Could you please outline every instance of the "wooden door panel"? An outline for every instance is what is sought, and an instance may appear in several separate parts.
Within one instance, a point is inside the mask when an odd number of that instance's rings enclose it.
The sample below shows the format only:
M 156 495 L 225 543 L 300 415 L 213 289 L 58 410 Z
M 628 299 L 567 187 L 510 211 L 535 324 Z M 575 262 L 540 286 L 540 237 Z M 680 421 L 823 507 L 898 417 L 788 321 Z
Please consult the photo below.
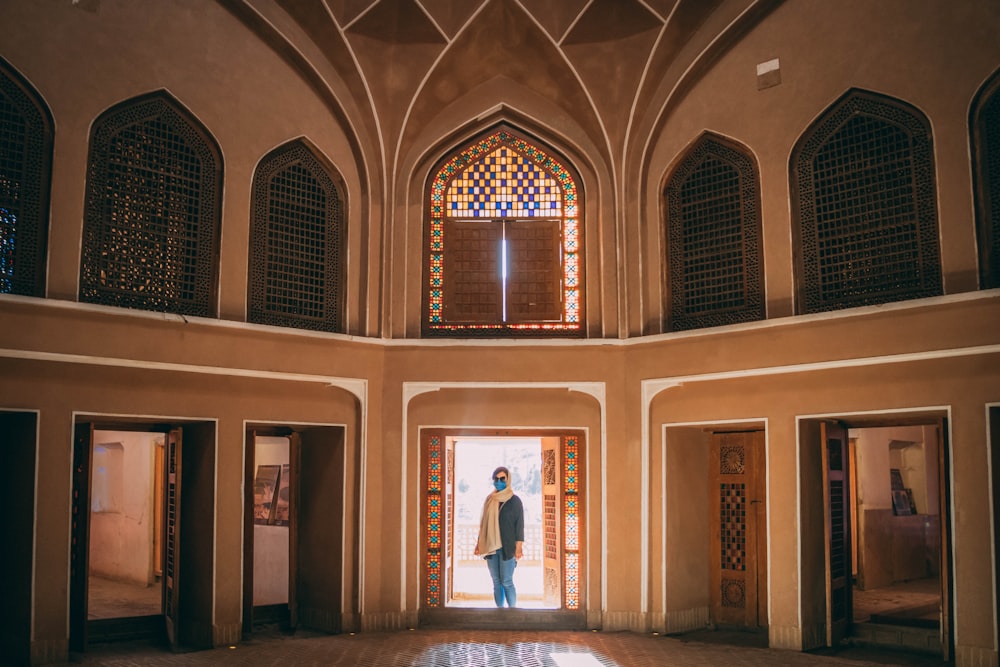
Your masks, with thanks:
M 503 316 L 501 262 L 502 220 L 447 220 L 446 241 L 443 259 L 444 311 L 445 320 L 450 323 L 499 323 Z
M 244 638 L 249 637 L 253 632 L 254 562 L 254 548 L 255 544 L 254 523 L 254 482 L 256 445 L 256 431 L 248 428 L 245 432 L 244 448 L 244 517 L 243 526 L 244 534 L 243 547 L 244 551 L 243 564 L 243 584 L 242 593 L 243 597 L 242 612 L 243 616 L 242 631 Z
M 562 583 L 560 563 L 562 559 L 560 509 L 562 505 L 559 465 L 561 458 L 561 437 L 542 437 L 541 441 L 542 469 L 543 521 L 542 554 L 544 602 L 547 607 L 562 608 Z
M 94 426 L 90 423 L 76 424 L 74 437 L 71 518 L 70 588 L 70 651 L 83 651 L 86 645 L 86 631 L 88 616 L 89 543 L 91 470 Z
M 561 321 L 563 312 L 562 273 L 562 249 L 561 220 L 511 220 L 506 223 L 504 233 L 508 251 L 508 280 L 506 288 L 507 320 L 513 323 L 547 321 Z
M 709 555 L 711 564 L 711 595 L 713 620 L 719 624 L 746 627 L 759 627 L 766 624 L 766 534 L 765 527 L 766 507 L 763 480 L 763 431 L 732 433 L 714 433 L 711 440 L 710 483 L 712 537 Z
M 298 456 L 299 468 L 292 471 L 292 484 L 298 486 L 298 492 L 292 495 L 297 507 L 292 507 L 293 523 L 297 522 L 294 538 L 296 554 L 295 599 L 297 622 L 303 627 L 328 632 L 339 632 L 341 627 L 343 562 L 344 429 L 337 427 L 310 428 L 302 432 Z
M 164 574 L 163 603 L 168 643 L 175 649 L 179 647 L 179 588 L 180 524 L 182 465 L 182 435 L 180 429 L 174 429 L 167 433 L 165 441 L 166 453 L 166 499 L 165 506 L 166 512 L 164 548 Z
M 821 434 L 824 480 L 824 486 L 827 496 L 825 511 L 826 557 L 828 577 L 827 586 L 827 613 L 828 643 L 832 646 L 838 645 L 848 634 L 853 612 L 852 595 L 850 530 L 851 522 L 849 514 L 850 498 L 848 437 L 846 429 L 841 424 L 822 422 Z

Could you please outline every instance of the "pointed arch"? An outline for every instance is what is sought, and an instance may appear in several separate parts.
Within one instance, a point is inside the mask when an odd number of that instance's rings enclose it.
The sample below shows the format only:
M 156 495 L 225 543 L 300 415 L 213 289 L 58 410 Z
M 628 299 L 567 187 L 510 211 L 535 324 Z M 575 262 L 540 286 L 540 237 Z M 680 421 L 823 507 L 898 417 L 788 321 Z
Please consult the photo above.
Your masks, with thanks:
M 344 259 L 346 244 L 344 190 L 339 175 L 321 159 L 305 141 L 298 139 L 277 148 L 259 161 L 253 180 L 248 291 L 248 322 L 341 333 L 344 327 Z
M 222 176 L 221 152 L 212 136 L 185 108 L 165 92 L 159 91 L 123 102 L 102 114 L 93 125 L 90 141 L 79 296 L 81 301 L 130 308 L 197 316 L 216 315 Z
M 997 70 L 983 85 L 974 99 L 970 116 L 970 123 L 977 233 L 979 256 L 980 289 L 1000 288 L 1000 70 Z
M 577 176 L 553 152 L 501 125 L 457 150 L 434 169 L 429 186 L 424 258 L 423 334 L 429 336 L 572 336 L 583 335 L 583 227 Z
M 761 214 L 759 172 L 755 159 L 745 147 L 713 133 L 705 133 L 689 149 L 668 178 L 663 191 L 663 208 L 665 216 L 667 321 L 666 330 L 675 331 L 761 320 L 765 317 L 764 285 L 761 240 Z
M 0 292 L 40 297 L 45 295 L 46 257 L 53 144 L 53 123 L 50 111 L 39 94 L 12 66 L 0 57 Z
M 942 286 L 931 128 L 925 116 L 914 107 L 892 98 L 855 88 L 832 105 L 801 137 L 792 153 L 791 182 L 798 313 L 813 313 L 851 307 L 887 303 L 942 294 Z

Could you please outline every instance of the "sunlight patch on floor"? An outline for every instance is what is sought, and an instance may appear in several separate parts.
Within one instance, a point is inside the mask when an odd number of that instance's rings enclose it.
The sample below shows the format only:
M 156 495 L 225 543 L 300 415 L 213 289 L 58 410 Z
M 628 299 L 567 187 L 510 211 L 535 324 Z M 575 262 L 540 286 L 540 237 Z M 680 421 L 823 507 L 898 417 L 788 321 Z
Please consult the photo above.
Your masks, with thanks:
M 558 667 L 605 667 L 602 663 L 595 658 L 591 653 L 558 653 L 554 652 L 549 655 Z

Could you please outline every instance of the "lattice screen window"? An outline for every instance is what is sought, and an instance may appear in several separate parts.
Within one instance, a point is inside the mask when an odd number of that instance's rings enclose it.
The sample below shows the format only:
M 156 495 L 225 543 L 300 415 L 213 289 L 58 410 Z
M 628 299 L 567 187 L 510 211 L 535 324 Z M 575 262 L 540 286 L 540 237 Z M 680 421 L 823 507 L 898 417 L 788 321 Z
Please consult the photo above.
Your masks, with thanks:
M 797 220 L 793 228 L 798 246 L 797 279 L 800 312 L 817 312 L 938 295 L 942 292 L 931 134 L 928 123 L 918 111 L 893 100 L 854 90 L 833 106 L 798 143 L 793 160 L 793 206 Z
M 562 163 L 532 144 L 502 129 L 467 147 L 444 163 L 432 180 L 426 252 L 423 335 L 434 336 L 582 335 L 582 241 L 576 182 Z
M 80 285 L 80 301 L 131 308 L 199 316 L 213 316 L 215 310 L 220 214 L 221 156 L 214 142 L 189 114 L 165 94 L 158 93 L 121 104 L 99 117 L 91 134 Z
M 46 245 L 53 134 L 50 114 L 38 94 L 16 73 L 0 60 L 0 292 L 33 296 L 44 296 Z
M 254 178 L 248 304 L 248 321 L 264 324 L 334 332 L 343 331 L 343 284 L 344 206 L 340 191 L 327 170 L 304 144 L 296 142 L 276 150 L 261 161 Z
M 1000 71 L 983 87 L 974 106 L 971 123 L 974 167 L 978 240 L 980 257 L 980 288 L 985 289 L 1000 288 Z
M 669 179 L 664 193 L 667 222 L 668 275 L 666 290 L 668 296 L 667 329 L 676 331 L 758 320 L 765 318 L 760 236 L 761 230 L 759 180 L 755 162 L 746 152 L 720 138 L 705 136 L 693 147 Z

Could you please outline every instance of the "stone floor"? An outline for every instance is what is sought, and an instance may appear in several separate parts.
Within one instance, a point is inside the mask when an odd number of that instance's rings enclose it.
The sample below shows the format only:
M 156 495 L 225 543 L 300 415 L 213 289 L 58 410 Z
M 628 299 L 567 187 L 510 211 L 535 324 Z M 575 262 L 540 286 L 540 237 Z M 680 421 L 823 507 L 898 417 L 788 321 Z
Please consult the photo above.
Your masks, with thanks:
M 671 637 L 625 632 L 579 632 L 416 630 L 323 636 L 305 633 L 264 635 L 232 647 L 189 653 L 172 653 L 161 647 L 144 644 L 112 644 L 95 646 L 74 661 L 81 665 L 116 667 L 137 665 L 160 666 L 286 666 L 297 665 L 368 667 L 740 667 L 874 667 L 878 665 L 897 665 L 907 667 L 929 667 L 943 664 L 940 659 L 901 653 L 890 653 L 854 648 L 836 652 L 806 653 L 759 648 L 759 637 L 746 633 L 703 632 Z
M 802 667 L 811 666 L 870 667 L 876 665 L 897 665 L 907 667 L 936 667 L 943 664 L 939 657 L 857 647 L 806 653 L 766 649 L 766 635 L 742 632 L 702 631 L 669 637 L 621 632 L 524 631 L 421 629 L 411 631 L 348 634 L 332 636 L 303 632 L 288 634 L 277 631 L 256 633 L 253 639 L 233 647 L 187 653 L 171 653 L 165 646 L 135 642 L 95 644 L 72 661 L 81 665 L 120 667 L 135 665 L 168 666 L 236 665 L 244 666 L 339 665 L 358 667 L 491 667 L 495 666 L 540 667 L 752 667 Z M 855 598 L 856 617 L 922 602 L 924 597 L 936 595 L 936 583 L 925 580 L 894 588 L 867 592 Z M 91 586 L 91 604 L 100 608 L 100 614 L 121 615 L 127 605 L 148 605 L 159 598 L 159 588 L 143 589 L 130 601 L 129 589 L 106 581 Z

